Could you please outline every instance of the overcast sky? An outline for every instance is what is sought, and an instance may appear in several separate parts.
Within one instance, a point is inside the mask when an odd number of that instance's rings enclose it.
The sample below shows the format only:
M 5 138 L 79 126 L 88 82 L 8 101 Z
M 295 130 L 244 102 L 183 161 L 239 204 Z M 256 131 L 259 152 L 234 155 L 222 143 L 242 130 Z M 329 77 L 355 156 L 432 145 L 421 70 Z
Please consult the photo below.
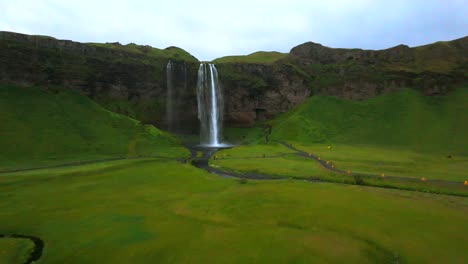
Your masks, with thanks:
M 54 0 L 0 0 L 0 30 L 53 36 L 60 39 L 68 39 L 83 42 L 119 42 L 123 44 L 134 43 L 162 48 L 176 46 L 183 48 L 201 60 L 210 60 L 227 55 L 248 54 L 259 50 L 287 52 L 295 46 L 308 41 L 317 42 L 330 47 L 376 49 L 388 48 L 400 44 L 414 46 L 426 44 L 441 40 L 451 40 L 468 35 L 468 0 L 326 0 L 322 1 L 306 0 L 232 0 L 228 1 L 150 0 L 82 0 L 78 1 Z

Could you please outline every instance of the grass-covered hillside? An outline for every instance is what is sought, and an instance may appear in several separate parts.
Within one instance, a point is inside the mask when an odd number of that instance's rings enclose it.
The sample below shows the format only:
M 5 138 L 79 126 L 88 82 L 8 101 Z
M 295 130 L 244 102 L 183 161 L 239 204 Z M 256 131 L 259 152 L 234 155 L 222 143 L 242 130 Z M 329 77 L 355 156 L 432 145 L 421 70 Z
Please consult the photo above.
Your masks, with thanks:
M 174 138 L 150 125 L 143 125 L 138 121 L 106 110 L 86 97 L 76 92 L 68 91 L 53 92 L 34 87 L 21 87 L 2 85 L 0 89 L 0 121 L 1 125 L 0 134 L 0 170 L 36 166 L 94 159 L 125 157 L 133 157 L 139 155 L 150 155 L 183 156 L 187 154 L 184 149 L 180 147 Z
M 355 101 L 323 96 L 314 96 L 293 110 L 280 116 L 271 122 L 273 128 L 271 138 L 306 143 L 344 143 L 374 145 L 393 147 L 403 147 L 416 150 L 468 155 L 468 93 L 468 89 L 462 88 L 443 96 L 426 97 L 415 90 L 405 89 L 396 93 L 388 94 L 364 101 Z
M 218 58 L 212 61 L 215 63 L 244 63 L 265 64 L 270 64 L 283 58 L 287 56 L 287 53 L 283 53 L 272 51 L 273 52 L 258 51 L 260 52 L 255 52 L 248 55 L 231 56 L 227 56 L 219 58 Z

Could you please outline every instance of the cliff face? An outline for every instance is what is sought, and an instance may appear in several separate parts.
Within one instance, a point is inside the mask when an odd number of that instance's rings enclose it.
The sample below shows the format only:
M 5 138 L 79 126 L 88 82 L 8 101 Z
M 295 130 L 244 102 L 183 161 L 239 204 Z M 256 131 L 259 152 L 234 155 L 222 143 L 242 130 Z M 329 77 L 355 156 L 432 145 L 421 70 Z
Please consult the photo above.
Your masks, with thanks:
M 308 77 L 296 69 L 293 65 L 285 64 L 266 65 L 262 64 L 236 63 L 231 64 L 231 63 L 217 65 L 221 82 L 222 83 L 225 97 L 225 121 L 227 125 L 238 126 L 251 126 L 257 121 L 261 121 L 267 118 L 271 118 L 274 114 L 287 111 L 292 107 L 304 101 L 310 94 L 310 90 L 308 87 Z
M 229 124 L 239 126 L 250 126 L 257 120 L 270 117 L 277 113 L 284 112 L 304 101 L 306 97 L 316 94 L 331 95 L 349 99 L 360 100 L 367 99 L 385 93 L 396 91 L 404 87 L 416 89 L 427 95 L 443 94 L 454 88 L 468 84 L 468 37 L 446 42 L 439 42 L 432 44 L 413 48 L 403 45 L 384 50 L 336 49 L 327 47 L 311 42 L 305 43 L 294 48 L 290 51 L 289 55 L 272 63 L 250 63 L 248 56 L 243 61 L 241 57 L 235 62 L 222 62 L 217 64 L 226 95 L 226 119 Z
M 7 32 L 0 32 L 0 81 L 38 86 L 47 89 L 54 89 L 61 87 L 80 90 L 109 110 L 128 115 L 147 123 L 155 124 L 165 129 L 166 93 L 166 65 L 170 59 L 175 66 L 173 75 L 176 79 L 174 85 L 179 99 L 174 106 L 184 105 L 184 108 L 176 108 L 174 115 L 180 122 L 179 128 L 185 130 L 196 131 L 196 100 L 195 89 L 198 60 L 183 50 L 175 47 L 171 47 L 164 50 L 155 49 L 149 46 L 139 46 L 134 44 L 124 45 L 117 43 L 96 44 L 92 43 L 81 43 L 65 40 L 58 40 L 50 37 L 25 35 Z
M 288 61 L 296 65 L 314 78 L 311 87 L 315 93 L 333 95 L 351 99 L 366 99 L 384 93 L 397 90 L 403 87 L 407 87 L 417 89 L 427 95 L 443 94 L 455 87 L 467 84 L 467 79 L 465 75 L 468 69 L 468 36 L 457 40 L 446 42 L 441 42 L 413 48 L 403 45 L 384 50 L 338 49 L 333 49 L 311 42 L 300 45 L 291 50 Z
M 260 121 L 289 110 L 312 95 L 321 94 L 337 96 L 349 99 L 362 100 L 406 87 L 417 89 L 428 95 L 442 94 L 454 88 L 468 84 L 468 36 L 454 41 L 443 42 L 412 48 L 402 45 L 384 50 L 334 49 L 310 42 L 297 46 L 288 54 L 269 52 L 259 52 L 246 56 L 239 56 L 217 59 L 216 63 L 225 98 L 225 126 L 252 126 L 256 121 Z M 33 85 L 47 89 L 57 89 L 61 87 L 80 90 L 106 108 L 164 128 L 168 127 L 166 108 L 168 96 L 166 66 L 172 60 L 173 107 L 172 120 L 173 131 L 198 133 L 196 90 L 197 72 L 200 62 L 184 50 L 172 46 L 163 50 L 134 44 L 122 45 L 118 43 L 81 43 L 41 36 L 34 36 L 0 31 L 0 82 L 8 82 Z

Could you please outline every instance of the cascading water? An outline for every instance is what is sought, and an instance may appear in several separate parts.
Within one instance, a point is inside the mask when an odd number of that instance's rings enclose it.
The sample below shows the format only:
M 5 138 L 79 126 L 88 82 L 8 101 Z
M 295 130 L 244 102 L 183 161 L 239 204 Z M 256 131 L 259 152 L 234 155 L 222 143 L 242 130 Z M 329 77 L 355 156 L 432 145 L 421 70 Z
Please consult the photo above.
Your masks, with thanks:
M 167 130 L 169 131 L 173 131 L 173 125 L 174 121 L 173 112 L 173 100 L 174 102 L 173 93 L 173 62 L 169 61 L 166 68 L 166 80 L 167 84 L 166 97 L 167 95 L 166 102 L 166 114 Z
M 221 89 L 218 80 L 218 74 L 214 64 L 200 64 L 198 72 L 197 90 L 198 112 L 198 117 L 200 121 L 200 136 L 202 145 L 213 146 L 224 146 L 221 142 L 223 115 L 223 99 Z

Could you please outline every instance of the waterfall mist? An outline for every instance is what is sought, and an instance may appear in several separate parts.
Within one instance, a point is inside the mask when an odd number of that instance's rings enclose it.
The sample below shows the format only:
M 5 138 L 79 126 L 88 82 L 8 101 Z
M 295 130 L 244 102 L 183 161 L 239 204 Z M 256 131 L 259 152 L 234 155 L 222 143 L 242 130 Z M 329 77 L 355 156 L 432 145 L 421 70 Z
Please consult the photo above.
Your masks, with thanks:
M 167 130 L 172 132 L 174 129 L 174 111 L 173 106 L 174 102 L 173 93 L 173 65 L 171 61 L 169 61 L 166 68 L 166 79 L 167 83 L 166 98 L 166 120 Z
M 214 64 L 200 64 L 198 72 L 197 90 L 198 112 L 198 117 L 200 121 L 200 140 L 202 145 L 215 146 L 222 146 L 221 139 L 222 141 L 223 108 L 224 108 L 222 91 L 218 79 L 218 74 Z

